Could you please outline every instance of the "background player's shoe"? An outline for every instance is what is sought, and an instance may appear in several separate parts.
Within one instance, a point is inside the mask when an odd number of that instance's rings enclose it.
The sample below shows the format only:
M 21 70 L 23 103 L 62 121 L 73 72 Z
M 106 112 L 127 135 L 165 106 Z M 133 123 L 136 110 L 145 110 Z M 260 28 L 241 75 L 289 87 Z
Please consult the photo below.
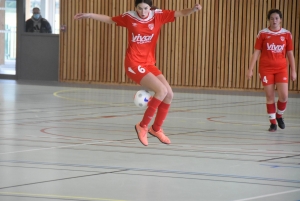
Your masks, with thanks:
M 277 125 L 275 124 L 271 124 L 269 130 L 267 131 L 274 132 L 277 130 Z
M 285 127 L 285 124 L 283 120 L 283 118 L 276 118 L 277 122 L 278 122 L 278 126 L 282 129 L 286 128 Z
M 169 144 L 171 143 L 170 139 L 164 134 L 162 129 L 161 129 L 158 131 L 157 132 L 153 130 L 152 125 L 149 130 L 149 134 L 150 134 L 158 138 L 162 143 Z
M 147 127 L 142 127 L 141 128 L 140 123 L 139 123 L 135 125 L 135 129 L 137 133 L 138 137 L 138 138 L 142 144 L 146 146 L 148 145 L 148 141 L 147 137 L 148 129 Z

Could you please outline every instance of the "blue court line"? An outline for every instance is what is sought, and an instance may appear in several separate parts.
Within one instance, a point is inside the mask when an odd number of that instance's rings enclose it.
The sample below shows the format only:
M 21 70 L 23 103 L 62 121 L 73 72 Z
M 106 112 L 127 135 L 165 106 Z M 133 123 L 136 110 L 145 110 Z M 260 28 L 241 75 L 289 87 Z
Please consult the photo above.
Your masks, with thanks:
M 188 175 L 195 175 L 202 176 L 221 177 L 227 178 L 244 179 L 250 179 L 254 180 L 271 181 L 281 182 L 292 183 L 300 183 L 300 180 L 295 180 L 276 178 L 261 177 L 251 176 L 234 175 L 228 174 L 220 174 L 201 172 L 190 172 L 186 171 L 168 170 L 155 169 L 141 168 L 120 167 L 116 166 L 101 166 L 85 164 L 74 164 L 62 163 L 42 162 L 31 161 L 15 160 L 0 160 L 0 162 L 19 163 L 31 164 L 42 165 L 54 165 L 59 166 L 80 167 L 92 168 L 103 169 L 114 169 L 126 171 L 142 171 L 146 172 L 167 173 L 175 174 Z
M 272 168 L 300 168 L 300 166 L 286 166 L 282 165 L 268 164 L 259 164 L 263 166 L 268 166 Z

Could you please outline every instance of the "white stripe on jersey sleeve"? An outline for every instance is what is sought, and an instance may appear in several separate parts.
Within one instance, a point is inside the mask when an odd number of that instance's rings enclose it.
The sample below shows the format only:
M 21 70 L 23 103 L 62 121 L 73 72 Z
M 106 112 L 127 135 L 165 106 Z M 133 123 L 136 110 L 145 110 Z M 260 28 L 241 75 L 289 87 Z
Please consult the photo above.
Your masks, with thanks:
M 280 35 L 286 33 L 290 34 L 291 35 L 290 31 L 287 30 L 283 28 L 281 28 L 281 30 L 277 32 L 274 32 L 268 29 L 269 28 L 265 28 L 263 29 L 258 33 L 257 37 L 258 39 L 261 33 L 266 33 L 272 35 Z

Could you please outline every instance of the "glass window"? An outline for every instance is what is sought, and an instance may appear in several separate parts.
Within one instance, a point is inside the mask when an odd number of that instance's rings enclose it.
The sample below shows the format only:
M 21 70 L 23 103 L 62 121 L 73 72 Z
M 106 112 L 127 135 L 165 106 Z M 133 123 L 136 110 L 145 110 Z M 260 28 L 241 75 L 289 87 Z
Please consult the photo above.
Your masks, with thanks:
M 15 69 L 16 49 L 16 0 L 8 0 L 2 1 L 0 0 L 0 74 L 13 75 L 17 74 L 16 73 Z
M 27 0 L 26 11 L 26 20 L 30 20 L 26 24 L 26 32 L 48 33 L 50 33 L 50 27 L 51 29 L 51 33 L 58 34 L 59 34 L 59 0 Z M 44 22 L 42 23 L 37 20 L 44 18 Z M 38 8 L 38 9 L 33 11 L 33 8 Z M 47 22 L 45 22 L 46 19 Z

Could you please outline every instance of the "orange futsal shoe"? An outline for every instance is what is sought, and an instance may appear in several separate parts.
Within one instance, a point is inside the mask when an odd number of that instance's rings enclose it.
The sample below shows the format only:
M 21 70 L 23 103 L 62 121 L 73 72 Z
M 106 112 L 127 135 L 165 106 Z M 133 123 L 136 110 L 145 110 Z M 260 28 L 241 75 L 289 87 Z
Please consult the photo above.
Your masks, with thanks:
M 171 142 L 169 138 L 165 135 L 162 129 L 161 129 L 158 131 L 157 132 L 153 130 L 152 125 L 149 130 L 149 134 L 153 135 L 153 136 L 158 138 L 162 143 L 166 144 L 170 144 Z
M 143 145 L 146 146 L 148 145 L 148 141 L 147 137 L 148 129 L 147 127 L 142 127 L 141 128 L 140 123 L 139 123 L 135 125 L 135 129 L 137 133 L 138 137 L 138 138 Z

